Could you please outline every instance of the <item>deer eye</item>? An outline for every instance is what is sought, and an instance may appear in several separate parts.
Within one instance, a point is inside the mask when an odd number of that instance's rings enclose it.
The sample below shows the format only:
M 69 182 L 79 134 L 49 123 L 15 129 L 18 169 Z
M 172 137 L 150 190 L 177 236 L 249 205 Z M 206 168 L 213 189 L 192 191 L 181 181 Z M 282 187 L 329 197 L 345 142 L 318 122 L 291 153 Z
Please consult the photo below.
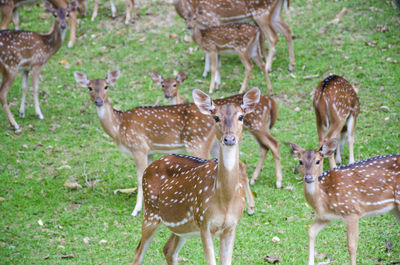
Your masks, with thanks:
M 105 86 L 106 91 L 108 88 L 108 86 Z
M 320 164 L 320 160 L 317 160 L 316 163 L 318 166 Z
M 178 85 L 174 84 L 173 83 L 173 87 L 176 87 Z
M 242 121 L 244 118 L 244 116 L 242 115 L 239 116 L 239 121 Z
M 219 122 L 220 120 L 218 116 L 213 116 L 213 119 L 216 121 L 214 122 Z
M 302 165 L 303 165 L 303 164 L 302 160 L 299 160 L 299 164 Z
M 92 91 L 92 87 L 88 87 L 89 91 Z

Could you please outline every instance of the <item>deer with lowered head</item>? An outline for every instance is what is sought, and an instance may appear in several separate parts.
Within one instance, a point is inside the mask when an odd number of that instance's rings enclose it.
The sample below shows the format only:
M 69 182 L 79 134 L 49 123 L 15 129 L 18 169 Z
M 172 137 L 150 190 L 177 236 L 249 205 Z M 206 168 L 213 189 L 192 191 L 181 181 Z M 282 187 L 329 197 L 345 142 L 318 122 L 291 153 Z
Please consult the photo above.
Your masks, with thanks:
M 128 25 L 133 21 L 135 20 L 136 13 L 135 6 L 135 0 L 125 0 L 126 4 L 126 11 L 125 24 Z M 95 0 L 95 3 L 91 19 L 91 21 L 94 21 L 96 19 L 98 12 L 98 8 L 100 5 L 100 0 Z M 113 0 L 110 0 L 111 10 L 112 14 L 112 18 L 115 18 L 116 16 L 116 8 Z
M 380 156 L 335 168 L 323 172 L 323 158 L 328 157 L 336 151 L 337 139 L 332 139 L 324 143 L 316 150 L 305 150 L 293 143 L 289 143 L 293 156 L 299 160 L 301 173 L 304 179 L 304 189 L 306 200 L 316 212 L 317 217 L 310 227 L 308 232 L 309 240 L 309 248 L 308 265 L 314 265 L 315 239 L 318 233 L 332 220 L 341 220 L 345 222 L 347 233 L 347 244 L 350 257 L 350 264 L 355 265 L 358 239 L 358 227 L 359 219 L 363 217 L 378 215 L 391 211 L 400 223 L 400 155 L 392 155 Z
M 19 30 L 19 22 L 18 7 L 24 5 L 24 4 L 39 1 L 37 0 L 0 0 L 0 11 L 2 15 L 0 29 L 8 29 L 11 21 L 13 21 L 15 29 Z M 76 40 L 77 20 L 77 16 L 76 11 L 72 11 L 70 15 L 70 39 L 68 45 L 69 49 L 75 44 Z M 62 8 L 67 9 L 69 1 L 65 0 L 48 0 L 57 8 Z M 77 8 L 81 16 L 85 16 L 86 14 L 87 3 L 86 0 L 78 0 L 79 4 Z
M 280 161 L 280 143 L 270 134 L 270 130 L 273 126 L 277 118 L 277 105 L 273 99 L 264 95 L 261 95 L 259 104 L 257 106 L 255 112 L 245 116 L 244 121 L 244 125 L 254 137 L 257 141 L 260 147 L 260 157 L 251 179 L 250 184 L 255 184 L 261 171 L 264 160 L 269 149 L 271 150 L 275 161 L 276 177 L 276 186 L 281 189 L 282 179 L 282 175 Z M 165 97 L 171 99 L 171 104 L 181 104 L 185 103 L 182 97 L 180 96 L 178 87 L 186 78 L 184 71 L 181 71 L 176 78 L 168 78 L 164 79 L 161 75 L 156 72 L 151 73 L 154 82 L 161 84 L 164 91 Z M 219 105 L 228 103 L 228 102 L 240 105 L 242 100 L 242 94 L 214 100 L 215 103 Z M 214 141 L 213 149 L 214 151 L 215 143 Z
M 122 152 L 132 156 L 135 162 L 138 182 L 138 193 L 135 207 L 132 215 L 137 216 L 141 210 L 143 201 L 142 178 L 143 172 L 148 164 L 149 158 L 153 153 L 160 152 L 168 152 L 185 150 L 192 155 L 203 158 L 208 158 L 213 143 L 215 138 L 215 131 L 212 117 L 202 114 L 194 104 L 188 104 L 165 106 L 153 106 L 137 107 L 127 111 L 119 111 L 113 108 L 107 93 L 108 87 L 114 85 L 120 76 L 120 71 L 116 69 L 107 74 L 107 79 L 95 79 L 89 80 L 86 75 L 77 71 L 73 73 L 78 84 L 89 89 L 91 99 L 96 106 L 101 125 L 106 133 L 111 137 Z M 254 213 L 254 200 L 248 182 L 245 165 L 240 162 L 240 170 L 243 184 L 248 202 L 248 214 Z
M 243 97 L 243 102 L 240 106 L 229 103 L 222 105 L 215 104 L 208 95 L 197 89 L 193 90 L 193 98 L 196 105 L 203 114 L 212 117 L 215 121 L 216 134 L 219 142 L 219 160 L 206 160 L 188 156 L 170 155 L 155 161 L 146 168 L 143 178 L 144 201 L 145 205 L 142 226 L 142 237 L 136 250 L 133 265 L 142 264 L 147 250 L 157 229 L 163 222 L 172 233 L 163 249 L 167 264 L 178 264 L 178 253 L 188 238 L 200 235 L 207 265 L 216 264 L 213 242 L 214 235 L 220 235 L 220 264 L 231 264 L 235 237 L 235 230 L 243 211 L 245 197 L 239 174 L 239 141 L 241 136 L 244 116 L 249 113 L 253 112 L 260 98 L 260 92 L 258 88 L 252 88 Z
M 340 76 L 334 75 L 330 75 L 321 82 L 319 84 L 315 90 L 313 104 L 316 117 L 316 120 L 319 142 L 320 147 L 323 143 L 332 139 L 340 137 L 340 142 L 336 151 L 336 163 L 333 154 L 329 157 L 330 168 L 332 168 L 341 163 L 341 157 L 344 148 L 347 132 L 347 137 L 349 148 L 349 162 L 353 164 L 354 160 L 353 144 L 354 142 L 354 132 L 356 121 L 360 111 L 360 107 L 359 100 L 357 95 L 358 89 L 351 85 L 347 80 Z M 329 129 L 326 135 L 324 134 L 329 127 Z
M 283 34 L 288 44 L 289 58 L 289 71 L 293 71 L 295 63 L 292 34 L 290 28 L 281 18 L 281 10 L 285 6 L 287 11 L 289 4 L 289 0 L 243 0 L 239 1 L 225 0 L 174 0 L 173 3 L 178 14 L 184 18 L 185 13 L 189 11 L 197 15 L 197 23 L 204 27 L 211 27 L 234 22 L 242 21 L 248 19 L 252 19 L 257 24 L 269 41 L 269 50 L 265 65 L 266 71 L 270 71 L 278 40 L 278 32 Z
M 212 93 L 216 85 L 218 87 L 221 82 L 220 77 L 220 72 L 218 60 L 218 55 L 224 51 L 234 51 L 238 56 L 245 67 L 245 77 L 242 83 L 239 93 L 242 93 L 246 89 L 251 72 L 254 66 L 250 59 L 254 60 L 263 73 L 270 93 L 271 95 L 273 93 L 272 88 L 265 65 L 262 57 L 265 57 L 264 40 L 264 36 L 259 28 L 254 25 L 246 23 L 235 23 L 212 27 L 204 29 L 200 29 L 196 20 L 198 15 L 189 11 L 185 17 L 188 29 L 191 31 L 193 41 L 206 53 L 206 61 L 208 56 L 211 64 L 211 81 L 209 91 L 209 93 Z
M 28 89 L 27 79 L 30 71 L 32 74 L 32 83 L 36 114 L 39 119 L 45 119 L 40 109 L 38 92 L 39 84 L 39 77 L 42 68 L 49 59 L 58 51 L 62 44 L 67 27 L 69 14 L 78 8 L 75 0 L 70 2 L 67 8 L 57 8 L 50 2 L 44 0 L 44 9 L 55 17 L 53 27 L 50 33 L 46 34 L 41 34 L 34 32 L 15 30 L 6 30 L 0 31 L 0 71 L 2 76 L 2 80 L 0 88 L 0 101 L 6 113 L 8 119 L 11 125 L 18 133 L 21 129 L 15 120 L 8 105 L 7 98 L 7 93 L 11 88 L 19 71 L 22 71 L 22 89 L 23 91 L 20 110 L 20 117 L 25 117 L 25 105 L 26 93 Z

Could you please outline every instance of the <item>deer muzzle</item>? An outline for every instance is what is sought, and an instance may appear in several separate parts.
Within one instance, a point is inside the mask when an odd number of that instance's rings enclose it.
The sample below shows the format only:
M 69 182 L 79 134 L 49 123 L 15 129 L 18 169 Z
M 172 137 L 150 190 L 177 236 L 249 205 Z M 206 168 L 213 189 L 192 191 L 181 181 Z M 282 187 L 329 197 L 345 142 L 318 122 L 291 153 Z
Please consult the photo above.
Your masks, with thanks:
M 313 177 L 312 175 L 305 175 L 304 177 L 304 181 L 309 184 L 314 182 Z
M 94 100 L 94 104 L 98 107 L 99 107 L 103 106 L 104 102 L 101 98 L 97 98 Z
M 224 136 L 223 141 L 224 144 L 228 146 L 232 146 L 236 144 L 237 143 L 236 138 L 234 135 L 227 135 L 229 136 Z

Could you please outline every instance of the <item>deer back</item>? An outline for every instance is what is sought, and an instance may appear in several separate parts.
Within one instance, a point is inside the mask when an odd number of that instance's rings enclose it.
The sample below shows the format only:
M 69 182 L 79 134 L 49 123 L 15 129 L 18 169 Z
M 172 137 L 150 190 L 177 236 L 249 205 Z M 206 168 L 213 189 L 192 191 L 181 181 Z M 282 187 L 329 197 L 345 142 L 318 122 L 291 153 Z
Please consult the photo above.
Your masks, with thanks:
M 358 116 L 360 110 L 359 101 L 357 94 L 353 87 L 347 80 L 342 77 L 335 75 L 331 75 L 320 82 L 315 92 L 314 97 L 314 108 L 317 114 L 321 117 L 323 122 L 328 123 L 327 119 L 331 118 L 337 118 L 341 120 L 344 120 L 351 115 L 355 118 Z
M 377 215 L 392 209 L 395 204 L 400 205 L 400 155 L 386 155 L 372 158 L 348 165 L 336 168 L 326 171 L 318 177 L 320 188 L 323 194 L 321 195 L 326 204 L 327 210 L 332 212 L 336 215 L 341 216 L 356 214 L 361 216 Z

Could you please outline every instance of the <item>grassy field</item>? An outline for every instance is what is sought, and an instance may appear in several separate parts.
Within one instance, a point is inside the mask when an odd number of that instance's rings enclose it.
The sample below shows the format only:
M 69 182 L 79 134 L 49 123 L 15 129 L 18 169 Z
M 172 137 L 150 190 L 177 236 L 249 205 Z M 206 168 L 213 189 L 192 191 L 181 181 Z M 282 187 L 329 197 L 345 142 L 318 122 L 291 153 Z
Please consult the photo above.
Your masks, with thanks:
M 193 87 L 208 91 L 209 79 L 202 79 L 203 55 L 192 41 L 187 41 L 189 33 L 170 3 L 161 0 L 141 1 L 137 4 L 138 19 L 136 23 L 128 26 L 124 25 L 124 1 L 117 1 L 118 18 L 112 21 L 108 3 L 100 7 L 98 19 L 91 23 L 89 15 L 79 20 L 78 40 L 74 48 L 68 49 L 65 43 L 58 53 L 48 62 L 41 75 L 40 100 L 45 120 L 41 121 L 34 116 L 33 99 L 29 96 L 25 120 L 17 117 L 21 94 L 21 77 L 17 79 L 8 96 L 12 111 L 24 131 L 19 136 L 9 129 L 4 111 L 0 110 L 0 264 L 126 264 L 133 260 L 135 249 L 140 239 L 141 217 L 130 217 L 137 196 L 114 195 L 112 190 L 136 186 L 135 166 L 131 158 L 122 155 L 100 126 L 95 107 L 90 100 L 87 90 L 77 85 L 72 74 L 77 70 L 84 72 L 91 78 L 105 78 L 108 71 L 119 66 L 122 75 L 116 85 L 109 88 L 109 94 L 115 108 L 124 110 L 142 105 L 150 105 L 163 97 L 160 87 L 154 85 L 148 73 L 154 69 L 164 76 L 172 76 L 174 71 L 186 70 L 188 78 L 181 87 L 181 94 L 189 100 Z M 400 147 L 400 12 L 392 0 L 356 0 L 328 1 L 292 0 L 290 16 L 284 12 L 284 18 L 293 30 L 296 65 L 294 73 L 287 72 L 288 62 L 287 43 L 281 35 L 270 77 L 275 92 L 273 97 L 279 106 L 279 117 L 271 133 L 282 143 L 288 141 L 295 142 L 306 148 L 317 148 L 317 135 L 312 104 L 312 90 L 330 73 L 341 75 L 359 88 L 361 110 L 355 131 L 355 159 L 360 160 L 377 155 L 399 153 Z M 265 256 L 279 256 L 282 264 L 305 264 L 307 260 L 307 229 L 316 215 L 304 199 L 302 179 L 297 171 L 297 162 L 292 159 L 288 147 L 281 145 L 284 189 L 276 190 L 272 155 L 268 155 L 258 182 L 252 188 L 256 196 L 256 215 L 250 216 L 244 213 L 237 230 L 234 253 L 234 264 L 266 264 Z M 396 264 L 400 262 L 400 225 L 391 214 L 361 220 L 357 260 L 359 264 Z M 349 258 L 346 246 L 346 235 L 343 223 L 334 222 L 320 233 L 316 243 L 317 261 L 326 264 L 349 264 Z M 244 75 L 242 66 L 237 56 L 223 56 L 221 77 L 225 85 L 215 93 L 214 98 L 231 95 L 238 92 Z M 38 19 L 44 11 L 40 6 L 32 5 L 20 10 L 21 28 L 46 33 L 51 28 L 52 18 Z M 258 144 L 245 131 L 240 156 L 247 165 L 248 175 L 252 174 L 258 159 Z M 170 233 L 163 227 L 155 237 L 145 259 L 145 264 L 166 264 L 161 249 Z M 180 264 L 205 264 L 200 239 L 192 239 L 187 242 L 180 254 L 183 259 Z M 261 71 L 255 67 L 248 87 L 257 86 L 266 94 L 267 88 Z M 349 11 L 338 23 L 327 25 L 344 7 Z M 79 182 L 84 188 L 72 190 L 63 186 L 64 182 Z M 346 144 L 343 161 L 348 161 L 348 150 Z M 386 240 L 394 246 L 391 250 L 386 250 Z M 319 75 L 318 78 L 302 79 L 311 75 Z M 85 179 L 92 183 L 93 188 L 85 185 Z M 93 8 L 93 2 L 89 1 L 89 14 Z M 280 238 L 279 242 L 271 241 L 276 236 Z M 159 104 L 168 104 L 165 99 Z

